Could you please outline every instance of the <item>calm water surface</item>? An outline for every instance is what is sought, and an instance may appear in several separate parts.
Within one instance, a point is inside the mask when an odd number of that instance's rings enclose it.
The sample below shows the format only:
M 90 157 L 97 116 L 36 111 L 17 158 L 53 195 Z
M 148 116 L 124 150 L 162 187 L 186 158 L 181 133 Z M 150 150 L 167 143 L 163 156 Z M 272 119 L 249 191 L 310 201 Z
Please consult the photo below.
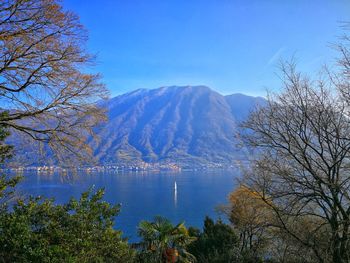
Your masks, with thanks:
M 41 195 L 46 197 L 55 198 L 57 203 L 67 202 L 71 196 L 78 198 L 82 192 L 93 186 L 97 189 L 105 187 L 105 200 L 114 204 L 119 203 L 122 205 L 120 214 L 116 219 L 116 228 L 121 229 L 126 237 L 133 241 L 137 240 L 137 225 L 142 220 L 150 220 L 156 215 L 161 215 L 167 217 L 174 223 L 185 221 L 186 226 L 193 226 L 202 227 L 204 217 L 208 215 L 214 218 L 220 217 L 215 211 L 215 207 L 219 205 L 227 202 L 227 196 L 233 189 L 237 175 L 237 171 L 185 171 L 177 173 L 165 172 L 156 173 L 150 172 L 132 172 L 128 173 L 116 172 L 94 173 L 90 174 L 82 173 L 70 175 L 26 173 L 23 181 L 20 185 L 21 190 L 26 194 Z M 175 181 L 178 189 L 175 191 Z

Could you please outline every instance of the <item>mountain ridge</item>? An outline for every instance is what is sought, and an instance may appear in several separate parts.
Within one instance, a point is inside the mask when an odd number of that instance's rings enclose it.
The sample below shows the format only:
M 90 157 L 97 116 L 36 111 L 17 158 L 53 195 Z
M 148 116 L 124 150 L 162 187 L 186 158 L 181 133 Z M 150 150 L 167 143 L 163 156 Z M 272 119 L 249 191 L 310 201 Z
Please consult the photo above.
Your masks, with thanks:
M 254 107 L 265 102 L 264 98 L 248 96 L 243 94 L 222 95 L 206 86 L 168 86 L 155 89 L 140 89 L 129 92 L 99 103 L 100 107 L 105 107 L 107 111 L 108 121 L 96 127 L 95 131 L 99 141 L 90 141 L 94 156 L 99 164 L 112 164 L 125 165 L 143 163 L 174 163 L 181 167 L 229 165 L 237 161 L 249 158 L 249 154 L 242 142 L 239 135 L 239 122 L 245 119 Z
M 136 160 L 148 162 L 173 162 L 188 165 L 211 163 L 228 163 L 246 158 L 246 150 L 238 147 L 242 142 L 237 139 L 238 120 L 247 116 L 249 111 L 253 108 L 255 102 L 260 103 L 263 98 L 256 98 L 240 94 L 234 94 L 225 96 L 205 86 L 169 86 L 156 89 L 141 89 L 112 98 L 108 106 L 108 114 L 109 120 L 107 124 L 99 133 L 101 138 L 109 137 L 109 140 L 103 140 L 94 153 L 98 160 L 104 162 L 127 162 L 131 160 Z M 245 99 L 244 110 L 234 106 L 238 99 L 242 101 L 242 95 Z

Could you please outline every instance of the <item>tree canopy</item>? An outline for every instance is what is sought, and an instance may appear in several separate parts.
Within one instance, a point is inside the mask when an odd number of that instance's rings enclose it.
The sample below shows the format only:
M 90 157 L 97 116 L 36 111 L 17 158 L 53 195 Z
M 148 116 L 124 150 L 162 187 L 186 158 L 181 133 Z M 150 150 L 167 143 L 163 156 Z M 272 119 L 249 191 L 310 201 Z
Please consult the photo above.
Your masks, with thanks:
M 55 205 L 52 200 L 46 200 L 38 198 L 33 198 L 28 201 L 20 200 L 15 204 L 12 211 L 0 213 L 0 262 L 133 262 L 134 251 L 129 247 L 128 243 L 121 238 L 121 232 L 113 229 L 115 216 L 119 213 L 119 206 L 112 206 L 106 202 L 102 201 L 103 193 L 103 189 L 96 192 L 86 192 L 82 194 L 80 200 L 72 199 L 66 204 L 62 205 Z
M 140 249 L 140 262 L 147 262 L 195 262 L 195 257 L 187 251 L 187 246 L 196 239 L 190 236 L 183 222 L 174 226 L 168 219 L 160 216 L 156 216 L 153 221 L 141 221 L 138 228 L 139 235 L 142 239 L 138 246 Z
M 270 207 L 276 219 L 274 223 L 282 232 L 312 252 L 319 262 L 348 262 L 350 258 L 350 179 L 349 175 L 350 153 L 350 132 L 349 105 L 350 83 L 349 72 L 350 64 L 348 44 L 348 37 L 345 41 L 336 46 L 340 51 L 339 68 L 333 69 L 326 68 L 321 78 L 314 80 L 304 74 L 298 72 L 294 63 L 282 63 L 282 68 L 283 89 L 279 93 L 269 94 L 267 106 L 260 108 L 253 112 L 243 126 L 251 131 L 246 137 L 246 141 L 252 146 L 259 149 L 259 155 L 245 173 L 244 186 L 260 195 L 260 200 Z M 296 226 L 302 223 L 302 227 Z
M 0 2 L 0 106 L 3 113 L 0 119 L 0 124 L 27 135 L 31 138 L 48 144 L 62 160 L 64 155 L 72 153 L 82 157 L 88 152 L 85 142 L 94 125 L 104 119 L 103 111 L 96 105 L 96 101 L 107 96 L 108 92 L 100 81 L 100 75 L 89 73 L 89 66 L 93 64 L 94 57 L 86 51 L 84 45 L 87 39 L 87 35 L 77 16 L 71 12 L 64 10 L 57 0 L 6 0 Z

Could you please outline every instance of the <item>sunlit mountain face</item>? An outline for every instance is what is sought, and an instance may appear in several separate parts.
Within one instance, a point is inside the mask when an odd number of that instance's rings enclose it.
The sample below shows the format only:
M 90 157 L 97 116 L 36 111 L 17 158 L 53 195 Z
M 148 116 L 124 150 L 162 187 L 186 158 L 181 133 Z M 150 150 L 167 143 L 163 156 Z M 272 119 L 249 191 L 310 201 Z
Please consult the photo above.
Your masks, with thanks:
M 172 86 L 149 90 L 143 89 L 121 95 L 103 102 L 99 106 L 107 108 L 108 120 L 95 129 L 98 140 L 91 143 L 95 157 L 98 163 L 103 164 L 166 163 L 173 163 L 181 167 L 208 166 L 221 164 L 228 165 L 238 160 L 246 160 L 249 154 L 240 137 L 240 122 L 246 119 L 250 111 L 257 107 L 262 106 L 266 103 L 263 98 L 247 96 L 242 94 L 236 94 L 225 96 L 218 93 L 205 86 Z M 29 153 L 25 151 L 16 153 L 19 156 Z

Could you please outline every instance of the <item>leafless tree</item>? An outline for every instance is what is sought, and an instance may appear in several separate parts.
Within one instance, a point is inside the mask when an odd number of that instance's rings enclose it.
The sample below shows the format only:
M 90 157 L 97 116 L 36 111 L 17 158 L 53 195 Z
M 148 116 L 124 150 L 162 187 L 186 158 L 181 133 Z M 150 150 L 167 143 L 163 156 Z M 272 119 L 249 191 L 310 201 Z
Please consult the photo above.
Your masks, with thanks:
M 87 151 L 86 140 L 93 126 L 105 118 L 103 111 L 96 106 L 96 101 L 107 96 L 108 92 L 100 81 L 100 76 L 96 74 L 84 73 L 84 71 L 89 72 L 89 66 L 93 65 L 94 59 L 83 47 L 87 39 L 86 32 L 75 14 L 64 10 L 56 0 L 2 0 L 0 4 L 0 106 L 3 112 L 7 111 L 0 120 L 0 124 L 30 136 L 34 140 L 44 142 L 57 152 L 75 152 L 82 157 Z
M 275 215 L 274 227 L 278 227 L 286 234 L 300 244 L 312 250 L 319 262 L 350 262 L 350 256 L 350 107 L 350 80 L 349 73 L 350 65 L 348 42 L 337 46 L 341 52 L 340 68 L 333 71 L 328 70 L 325 78 L 315 81 L 297 72 L 294 63 L 282 63 L 283 91 L 277 94 L 269 94 L 268 99 L 268 106 L 257 110 L 253 113 L 243 126 L 253 131 L 245 137 L 249 143 L 260 150 L 261 156 L 252 163 L 250 169 L 246 171 L 244 184 L 252 191 L 259 194 L 261 199 L 270 206 Z

